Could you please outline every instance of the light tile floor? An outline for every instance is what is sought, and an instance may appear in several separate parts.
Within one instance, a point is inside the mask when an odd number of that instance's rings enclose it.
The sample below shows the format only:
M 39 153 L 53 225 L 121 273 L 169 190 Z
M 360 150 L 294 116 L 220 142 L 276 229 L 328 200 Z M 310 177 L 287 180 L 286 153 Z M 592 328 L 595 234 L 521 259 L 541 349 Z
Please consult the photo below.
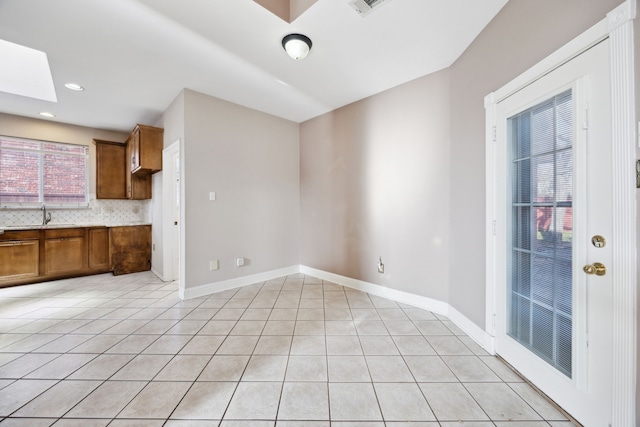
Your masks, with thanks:
M 451 427 L 456 426 L 479 427 L 564 427 L 573 425 L 499 360 L 489 355 L 445 317 L 303 275 L 294 275 L 186 301 L 179 300 L 176 283 L 163 283 L 150 272 L 120 276 L 103 275 L 0 289 L 0 422 L 1 426 L 95 426 L 344 427 Z

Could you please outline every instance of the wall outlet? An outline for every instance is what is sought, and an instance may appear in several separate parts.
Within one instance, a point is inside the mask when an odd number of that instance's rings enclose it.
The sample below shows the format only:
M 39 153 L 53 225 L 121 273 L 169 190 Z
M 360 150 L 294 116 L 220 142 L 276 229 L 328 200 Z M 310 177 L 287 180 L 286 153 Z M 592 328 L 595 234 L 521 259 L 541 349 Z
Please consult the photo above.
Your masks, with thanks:
M 245 265 L 245 259 L 240 257 L 236 259 L 236 267 L 241 267 Z
M 210 263 L 210 270 L 213 271 L 218 270 L 219 268 L 219 264 L 218 260 L 211 260 Z
M 214 192 L 209 192 L 209 200 L 211 201 L 215 201 L 216 199 L 216 193 Z
M 381 256 L 379 259 L 378 265 L 377 263 L 378 271 L 379 273 L 384 274 L 384 263 L 382 261 Z

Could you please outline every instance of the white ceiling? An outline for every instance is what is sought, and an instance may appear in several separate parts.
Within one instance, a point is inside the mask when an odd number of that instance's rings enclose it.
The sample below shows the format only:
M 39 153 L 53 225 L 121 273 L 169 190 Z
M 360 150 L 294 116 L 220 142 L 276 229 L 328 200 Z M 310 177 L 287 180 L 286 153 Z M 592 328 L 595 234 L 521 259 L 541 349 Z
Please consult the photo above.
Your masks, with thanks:
M 137 123 L 153 124 L 184 87 L 298 122 L 305 120 L 451 65 L 508 0 L 388 0 L 363 19 L 349 5 L 349 0 L 320 0 L 290 24 L 250 0 L 0 0 L 0 39 L 47 52 L 58 99 L 56 103 L 0 92 L 0 112 L 38 118 L 41 111 L 50 111 L 57 116 L 52 120 L 104 129 L 128 131 Z M 296 32 L 303 33 L 313 40 L 312 52 L 302 61 L 292 61 L 280 46 L 283 36 Z M 66 82 L 77 82 L 87 89 L 83 92 L 74 92 L 64 88 Z M 0 59 L 0 66 L 11 66 Z

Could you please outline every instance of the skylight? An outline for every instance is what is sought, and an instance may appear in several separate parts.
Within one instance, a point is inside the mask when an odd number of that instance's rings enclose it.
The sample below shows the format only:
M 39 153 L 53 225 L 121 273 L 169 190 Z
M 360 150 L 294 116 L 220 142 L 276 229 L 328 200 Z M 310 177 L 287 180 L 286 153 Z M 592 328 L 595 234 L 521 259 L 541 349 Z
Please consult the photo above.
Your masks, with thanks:
M 46 53 L 30 48 L 3 40 L 0 40 L 0 57 L 3 58 L 3 64 L 0 68 L 0 91 L 12 94 L 53 102 L 57 102 L 57 99 L 49 64 Z

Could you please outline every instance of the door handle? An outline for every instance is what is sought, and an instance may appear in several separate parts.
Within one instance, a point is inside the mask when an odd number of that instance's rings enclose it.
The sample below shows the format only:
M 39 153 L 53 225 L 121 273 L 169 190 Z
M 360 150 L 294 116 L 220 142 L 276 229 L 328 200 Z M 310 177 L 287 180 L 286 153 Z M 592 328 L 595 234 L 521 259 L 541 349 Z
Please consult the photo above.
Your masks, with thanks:
M 585 265 L 583 268 L 583 271 L 588 274 L 594 274 L 598 276 L 604 276 L 606 273 L 606 268 L 604 264 L 597 262 L 594 263 L 589 265 Z

